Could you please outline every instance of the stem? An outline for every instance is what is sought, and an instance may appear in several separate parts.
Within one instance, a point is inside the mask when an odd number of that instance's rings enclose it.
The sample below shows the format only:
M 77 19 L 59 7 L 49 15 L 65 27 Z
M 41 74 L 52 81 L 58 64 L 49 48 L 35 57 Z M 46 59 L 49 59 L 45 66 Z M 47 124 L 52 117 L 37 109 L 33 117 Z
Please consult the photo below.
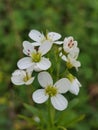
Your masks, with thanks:
M 60 75 L 60 76 L 65 77 L 69 72 L 69 71 L 66 67 L 66 70 L 61 74 Z
M 54 53 L 56 65 L 56 74 L 57 78 L 56 78 L 58 81 L 59 77 L 60 65 L 59 54 L 57 46 L 55 46 L 54 51 L 55 49 Z
M 49 130 L 50 130 L 51 127 L 51 130 L 52 130 L 53 127 L 54 129 L 54 122 L 55 110 L 52 106 L 50 100 L 49 98 L 48 106 L 48 110 L 49 122 Z

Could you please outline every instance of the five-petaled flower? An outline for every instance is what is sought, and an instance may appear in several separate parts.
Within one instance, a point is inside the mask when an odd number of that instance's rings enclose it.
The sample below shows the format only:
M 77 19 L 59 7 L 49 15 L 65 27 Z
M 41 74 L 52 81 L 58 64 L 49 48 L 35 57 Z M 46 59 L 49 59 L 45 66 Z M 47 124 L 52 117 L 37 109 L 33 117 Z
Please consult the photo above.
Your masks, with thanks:
M 61 111 L 67 108 L 68 102 L 66 98 L 62 95 L 60 94 L 63 94 L 67 92 L 67 90 L 68 92 L 71 84 L 70 82 L 67 78 L 63 78 L 59 80 L 53 85 L 53 81 L 51 75 L 47 72 L 40 72 L 38 76 L 38 80 L 40 84 L 43 88 L 44 89 L 39 89 L 35 91 L 32 95 L 32 97 L 35 102 L 41 104 L 39 103 L 43 103 L 48 100 L 49 96 L 51 101 L 51 102 L 54 108 Z
M 19 60 L 17 64 L 20 69 L 25 69 L 30 68 L 32 70 L 39 71 L 43 70 L 47 70 L 51 65 L 51 63 L 48 58 L 43 57 L 43 55 L 45 55 L 49 50 L 49 48 L 47 48 L 51 45 L 49 44 L 43 44 L 36 49 L 33 45 L 33 44 L 25 42 L 23 42 L 23 48 L 24 46 L 23 53 L 27 55 L 29 57 L 25 57 Z
M 21 85 L 26 84 L 24 85 L 29 85 L 33 82 L 34 78 L 35 77 L 30 76 L 32 75 L 32 71 L 27 70 L 29 69 L 25 70 L 21 70 L 17 69 L 18 70 L 15 70 L 12 74 L 11 80 L 13 84 L 17 85 Z

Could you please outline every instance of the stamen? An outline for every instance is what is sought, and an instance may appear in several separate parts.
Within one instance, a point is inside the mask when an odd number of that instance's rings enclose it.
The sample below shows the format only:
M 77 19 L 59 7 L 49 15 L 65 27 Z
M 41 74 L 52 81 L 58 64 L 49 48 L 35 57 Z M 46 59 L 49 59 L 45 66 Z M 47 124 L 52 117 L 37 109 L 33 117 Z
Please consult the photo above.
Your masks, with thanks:
M 27 71 L 26 74 L 26 75 L 23 79 L 24 82 L 27 82 L 31 77 L 32 76 L 28 75 Z
M 53 86 L 49 85 L 45 90 L 46 94 L 48 94 L 50 96 L 55 96 L 57 93 L 57 88 Z
M 32 61 L 35 62 L 39 62 L 41 59 L 41 53 L 37 52 L 36 53 L 32 53 Z
M 70 69 L 74 66 L 68 61 L 66 64 L 66 66 Z

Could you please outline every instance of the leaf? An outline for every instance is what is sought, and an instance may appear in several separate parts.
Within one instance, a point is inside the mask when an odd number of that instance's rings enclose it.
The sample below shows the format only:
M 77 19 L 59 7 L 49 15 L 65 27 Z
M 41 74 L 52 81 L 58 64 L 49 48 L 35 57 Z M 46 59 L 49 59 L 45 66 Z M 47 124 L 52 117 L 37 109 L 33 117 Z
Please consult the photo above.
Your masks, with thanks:
M 37 115 L 39 114 L 39 110 L 33 106 L 29 105 L 25 103 L 24 102 L 24 107 L 32 113 L 32 114 Z
M 69 121 L 70 122 L 64 125 L 67 127 L 68 127 L 74 124 L 75 124 L 80 121 L 84 119 L 85 117 L 85 115 L 83 114 L 79 116 Z
M 31 124 L 33 123 L 33 120 L 30 118 L 26 116 L 22 115 L 18 115 L 18 117 L 25 120 Z

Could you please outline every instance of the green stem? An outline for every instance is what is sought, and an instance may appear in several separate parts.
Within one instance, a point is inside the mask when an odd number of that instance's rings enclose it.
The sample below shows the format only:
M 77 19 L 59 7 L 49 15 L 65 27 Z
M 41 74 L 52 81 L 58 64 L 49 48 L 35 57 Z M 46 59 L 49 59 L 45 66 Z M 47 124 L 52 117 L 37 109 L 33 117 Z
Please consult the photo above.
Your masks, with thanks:
M 51 102 L 49 98 L 48 106 L 48 110 L 49 122 L 49 130 L 51 129 L 52 130 L 54 127 L 54 121 L 55 111 L 56 110 L 52 107 Z
M 59 54 L 58 49 L 56 45 L 54 49 L 55 50 L 54 53 L 56 66 L 56 74 L 57 78 L 56 78 L 58 81 L 59 77 L 60 65 L 60 63 Z
M 61 77 L 65 77 L 69 72 L 69 71 L 66 67 L 66 70 L 61 74 L 60 75 Z

